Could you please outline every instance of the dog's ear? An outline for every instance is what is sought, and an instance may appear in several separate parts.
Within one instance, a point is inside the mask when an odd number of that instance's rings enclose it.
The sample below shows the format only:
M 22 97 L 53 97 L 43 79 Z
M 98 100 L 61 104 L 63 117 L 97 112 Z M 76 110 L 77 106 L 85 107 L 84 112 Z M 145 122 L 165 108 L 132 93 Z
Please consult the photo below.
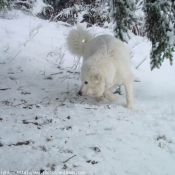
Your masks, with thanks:
M 93 83 L 99 83 L 101 79 L 101 75 L 99 74 L 95 74 L 91 76 L 91 79 Z

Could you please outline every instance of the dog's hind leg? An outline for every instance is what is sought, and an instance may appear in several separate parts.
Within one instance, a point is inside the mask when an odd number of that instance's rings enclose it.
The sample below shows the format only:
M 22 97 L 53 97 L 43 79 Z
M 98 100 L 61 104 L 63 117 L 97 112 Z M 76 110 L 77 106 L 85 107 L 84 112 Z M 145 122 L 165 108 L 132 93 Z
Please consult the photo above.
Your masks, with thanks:
M 132 105 L 133 101 L 132 98 L 133 100 L 132 93 L 133 84 L 132 77 L 131 79 L 127 79 L 124 84 L 125 88 L 126 94 L 127 108 L 132 109 L 133 107 L 133 103 Z
M 117 100 L 117 96 L 112 93 L 111 90 L 112 89 L 108 89 L 106 90 L 105 90 L 104 94 L 105 98 L 109 100 L 116 101 Z

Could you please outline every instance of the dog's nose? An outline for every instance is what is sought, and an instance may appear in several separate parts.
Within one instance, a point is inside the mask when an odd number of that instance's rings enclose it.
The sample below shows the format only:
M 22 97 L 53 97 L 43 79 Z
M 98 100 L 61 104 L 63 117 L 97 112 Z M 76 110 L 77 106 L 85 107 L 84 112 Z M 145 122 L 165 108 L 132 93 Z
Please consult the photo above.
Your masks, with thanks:
M 80 91 L 79 90 L 78 95 L 82 96 L 82 92 Z

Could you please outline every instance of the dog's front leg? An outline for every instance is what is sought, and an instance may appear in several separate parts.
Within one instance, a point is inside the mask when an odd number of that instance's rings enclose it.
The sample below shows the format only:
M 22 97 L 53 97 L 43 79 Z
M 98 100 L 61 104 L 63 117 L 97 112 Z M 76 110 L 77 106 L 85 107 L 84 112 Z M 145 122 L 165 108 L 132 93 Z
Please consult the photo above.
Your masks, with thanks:
M 117 100 L 117 96 L 112 93 L 108 88 L 107 90 L 105 90 L 104 94 L 105 98 L 109 100 L 116 101 Z

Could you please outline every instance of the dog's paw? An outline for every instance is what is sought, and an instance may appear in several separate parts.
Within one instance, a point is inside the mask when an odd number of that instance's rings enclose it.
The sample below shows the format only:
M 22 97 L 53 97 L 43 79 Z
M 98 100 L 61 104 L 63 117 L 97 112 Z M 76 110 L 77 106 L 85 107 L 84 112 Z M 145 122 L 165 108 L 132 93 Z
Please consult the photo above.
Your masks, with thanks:
M 117 101 L 118 99 L 116 95 L 113 95 L 109 98 L 113 101 Z
M 117 96 L 112 93 L 110 92 L 112 91 L 107 90 L 104 92 L 104 96 L 107 100 L 116 101 L 117 100 Z
M 113 94 L 109 95 L 105 95 L 105 97 L 107 100 L 116 101 L 118 99 L 116 95 L 111 95 Z
M 133 105 L 131 104 L 127 104 L 127 106 L 126 107 L 131 110 L 133 110 Z
M 98 102 L 103 101 L 103 96 L 99 97 L 96 97 L 96 101 Z

